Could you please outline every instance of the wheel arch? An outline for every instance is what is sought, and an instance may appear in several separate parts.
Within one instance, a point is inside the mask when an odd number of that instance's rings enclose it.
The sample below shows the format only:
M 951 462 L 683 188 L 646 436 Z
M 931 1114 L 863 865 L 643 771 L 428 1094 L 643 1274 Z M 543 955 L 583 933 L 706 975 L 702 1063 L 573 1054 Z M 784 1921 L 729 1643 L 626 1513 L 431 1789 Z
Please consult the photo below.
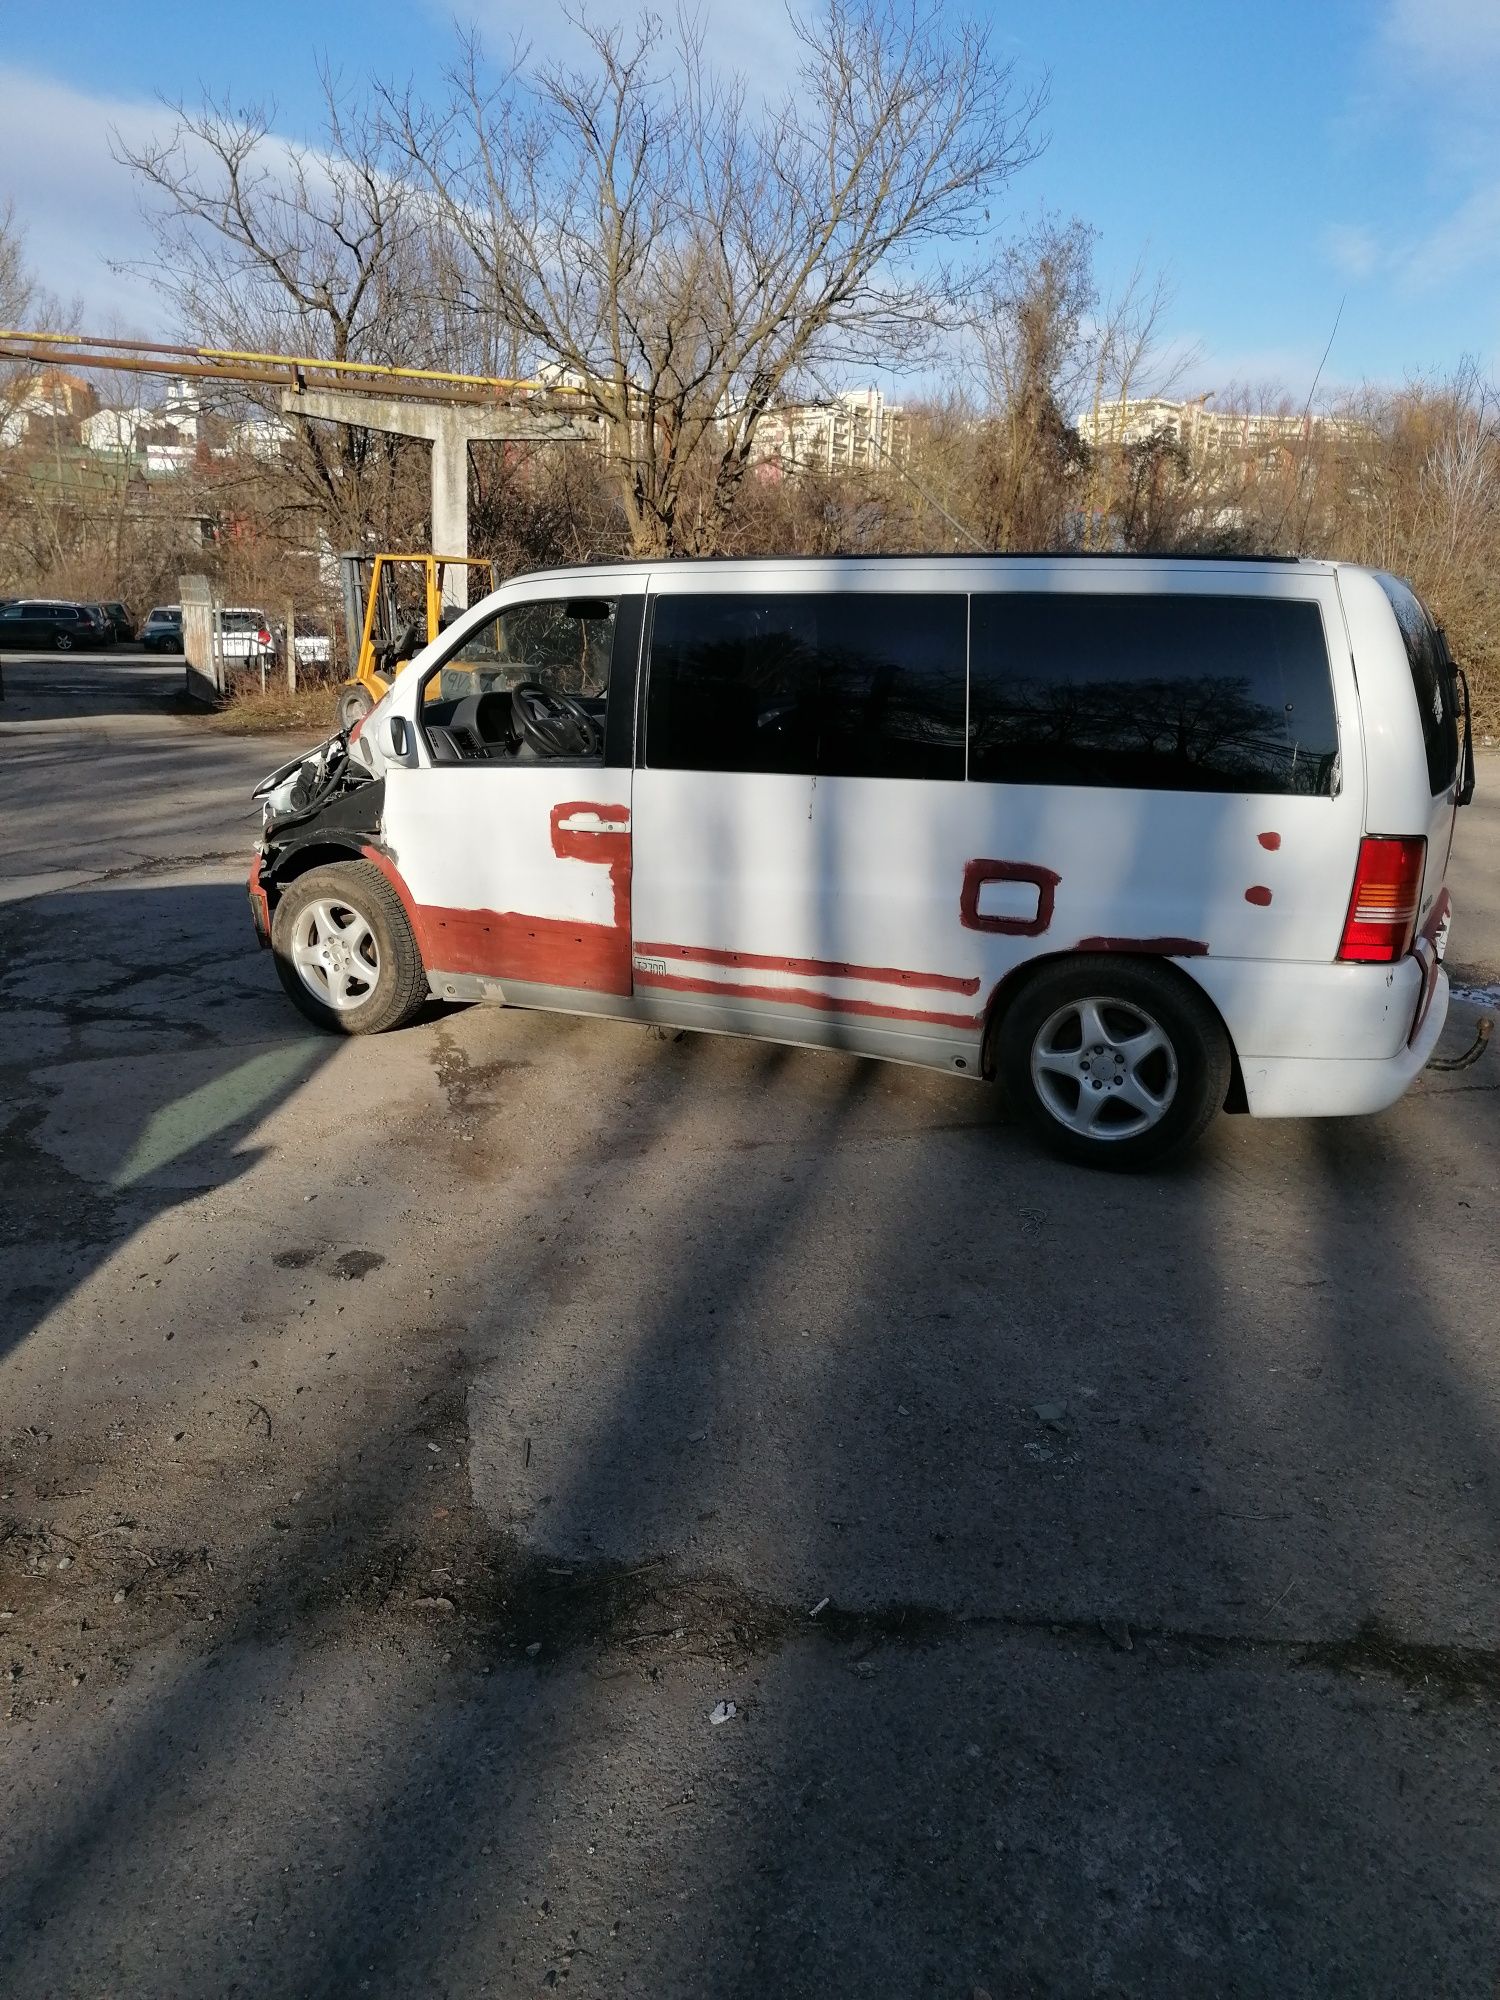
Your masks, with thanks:
M 1099 955 L 1074 949 L 1040 954 L 1022 962 L 1002 977 L 989 996 L 986 1008 L 980 1071 L 987 1081 L 995 1078 L 998 1034 L 1005 1017 L 1029 984 L 1039 973 L 1073 959 Z M 1249 1111 L 1243 1074 L 1234 1036 L 1213 995 L 1179 962 L 1165 953 L 1141 951 L 1112 954 L 1132 963 L 1152 964 L 1179 980 L 1210 1008 L 1224 1033 L 1230 1059 L 1230 1085 L 1222 1108 L 1231 1114 Z
M 369 836 L 343 838 L 319 832 L 316 837 L 283 851 L 269 870 L 263 863 L 259 879 L 273 908 L 281 893 L 294 881 L 317 867 L 367 859 L 364 851 Z

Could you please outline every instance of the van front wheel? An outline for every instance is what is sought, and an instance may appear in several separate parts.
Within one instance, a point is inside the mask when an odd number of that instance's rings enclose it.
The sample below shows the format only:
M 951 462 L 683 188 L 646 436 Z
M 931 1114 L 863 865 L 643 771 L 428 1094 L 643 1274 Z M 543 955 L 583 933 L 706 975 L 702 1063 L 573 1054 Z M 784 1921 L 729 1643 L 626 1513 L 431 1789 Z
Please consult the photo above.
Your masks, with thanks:
M 313 869 L 290 884 L 279 901 L 272 921 L 272 943 L 277 971 L 286 992 L 303 1013 L 320 1026 L 346 1034 L 373 1034 L 402 1026 L 418 1012 L 427 994 L 427 983 L 415 939 L 399 898 L 381 873 L 367 861 L 351 861 Z
M 1008 1009 L 998 1031 L 997 1070 L 1007 1097 L 1050 1149 L 1083 1164 L 1129 1171 L 1157 1164 L 1196 1141 L 1225 1100 L 1232 1072 L 1227 1037 L 1213 1009 L 1182 974 L 1149 960 L 1100 955 L 1062 961 L 1037 973 Z

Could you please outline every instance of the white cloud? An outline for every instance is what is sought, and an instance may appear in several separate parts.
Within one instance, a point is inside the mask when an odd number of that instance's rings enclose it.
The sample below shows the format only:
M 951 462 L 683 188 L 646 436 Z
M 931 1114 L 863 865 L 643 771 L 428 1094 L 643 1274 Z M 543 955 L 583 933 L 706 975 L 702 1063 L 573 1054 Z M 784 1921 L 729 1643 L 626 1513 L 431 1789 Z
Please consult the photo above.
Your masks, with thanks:
M 1323 248 L 1332 267 L 1352 283 L 1383 274 L 1401 297 L 1416 299 L 1500 265 L 1500 0 L 1385 0 L 1363 57 L 1364 87 L 1356 92 L 1351 129 L 1362 151 L 1391 153 L 1402 162 L 1411 199 L 1402 202 L 1404 228 L 1388 217 L 1377 228 L 1345 221 L 1323 231 Z M 1426 216 L 1420 231 L 1411 224 L 1413 211 Z
M 1500 68 L 1500 4 L 1495 0 L 1392 0 L 1383 27 L 1383 39 L 1391 55 L 1403 62 L 1416 64 L 1429 78 L 1469 84 L 1481 82 L 1479 72 L 1492 67 Z
M 725 75 L 742 74 L 753 95 L 778 98 L 794 83 L 803 52 L 781 0 L 698 0 L 687 11 L 700 24 L 709 61 Z M 534 0 L 472 0 L 465 14 L 479 29 L 489 54 L 502 58 L 514 41 L 530 46 L 533 62 L 567 58 L 583 50 L 582 36 L 557 0 L 537 7 Z M 596 0 L 586 8 L 588 20 L 595 25 L 633 27 L 641 17 L 640 0 Z M 428 0 L 431 11 L 446 23 L 452 20 L 451 0 Z M 670 4 L 657 7 L 671 40 L 675 24 L 675 9 Z
M 1217 397 L 1271 406 L 1286 398 L 1299 407 L 1314 392 L 1319 405 L 1333 399 L 1350 386 L 1347 370 L 1340 367 L 1340 341 L 1336 335 L 1325 364 L 1323 357 L 1328 334 L 1318 343 L 1292 343 L 1238 349 L 1185 333 L 1174 337 L 1173 346 L 1194 352 L 1194 359 L 1168 392 L 1181 398 L 1213 392 Z M 1347 316 L 1340 324 L 1341 333 L 1347 328 Z
M 0 62 L 0 184 L 13 196 L 17 219 L 26 230 L 28 260 L 39 282 L 64 301 L 79 300 L 85 329 L 152 335 L 164 330 L 164 314 L 158 290 L 147 278 L 111 272 L 110 263 L 142 259 L 150 252 L 150 237 L 139 213 L 133 178 L 110 158 L 109 130 L 116 126 L 129 143 L 140 143 L 166 116 L 156 104 L 88 95 L 60 82 Z
M 1340 274 L 1352 280 L 1362 280 L 1372 275 L 1382 262 L 1381 248 L 1372 230 L 1362 225 L 1341 223 L 1330 225 L 1324 232 L 1324 247 L 1331 263 Z
M 1446 220 L 1404 251 L 1398 264 L 1403 286 L 1411 294 L 1427 293 L 1480 268 L 1500 264 L 1500 182 L 1475 188 L 1448 216 Z

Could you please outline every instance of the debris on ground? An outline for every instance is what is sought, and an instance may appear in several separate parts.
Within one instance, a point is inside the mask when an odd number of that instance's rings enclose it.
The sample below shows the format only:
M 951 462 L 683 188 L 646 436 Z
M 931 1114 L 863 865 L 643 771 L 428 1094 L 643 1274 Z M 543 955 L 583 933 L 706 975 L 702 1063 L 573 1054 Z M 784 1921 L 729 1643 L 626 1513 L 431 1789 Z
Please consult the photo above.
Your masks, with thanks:
M 725 1723 L 734 1718 L 738 1714 L 737 1703 L 726 1699 L 718 1702 L 710 1713 L 708 1718 L 711 1724 L 715 1726 Z
M 1067 1428 L 1068 1412 L 1066 1404 L 1061 1402 L 1043 1402 L 1032 1406 L 1034 1414 L 1041 1423 L 1053 1430 L 1061 1431 Z

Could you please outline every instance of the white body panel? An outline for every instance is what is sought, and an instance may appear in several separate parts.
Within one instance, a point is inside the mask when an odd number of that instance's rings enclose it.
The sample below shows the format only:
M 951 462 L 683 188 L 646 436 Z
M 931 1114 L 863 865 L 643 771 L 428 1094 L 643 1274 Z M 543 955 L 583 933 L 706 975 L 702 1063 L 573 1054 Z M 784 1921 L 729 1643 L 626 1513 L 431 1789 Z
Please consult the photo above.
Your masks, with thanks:
M 1173 959 L 1218 1007 L 1239 1059 L 1250 1111 L 1274 1116 L 1368 1110 L 1395 1099 L 1427 1057 L 1447 1007 L 1443 978 L 1415 1035 L 1423 968 L 1335 964 L 1362 833 L 1426 833 L 1451 824 L 1452 803 L 1430 799 L 1410 677 L 1390 607 L 1373 577 L 1327 565 L 1037 560 L 1004 560 L 982 573 L 984 590 L 1223 593 L 1311 599 L 1322 613 L 1340 734 L 1341 770 L 1335 797 L 1277 796 L 890 779 L 814 778 L 577 765 L 434 767 L 422 742 L 386 768 L 386 848 L 424 920 L 418 934 L 435 989 L 863 1049 L 977 1073 L 990 999 L 1009 973 L 1040 956 L 1088 950 L 1137 950 Z M 530 577 L 489 597 L 460 623 L 467 630 L 523 598 L 565 592 L 972 591 L 982 579 L 975 563 L 915 559 L 897 564 L 847 561 L 602 568 Z M 410 663 L 383 708 L 416 720 L 423 669 L 453 642 L 450 632 Z M 1424 916 L 1440 893 L 1446 841 L 1429 855 Z M 505 951 L 487 957 L 501 919 Z

